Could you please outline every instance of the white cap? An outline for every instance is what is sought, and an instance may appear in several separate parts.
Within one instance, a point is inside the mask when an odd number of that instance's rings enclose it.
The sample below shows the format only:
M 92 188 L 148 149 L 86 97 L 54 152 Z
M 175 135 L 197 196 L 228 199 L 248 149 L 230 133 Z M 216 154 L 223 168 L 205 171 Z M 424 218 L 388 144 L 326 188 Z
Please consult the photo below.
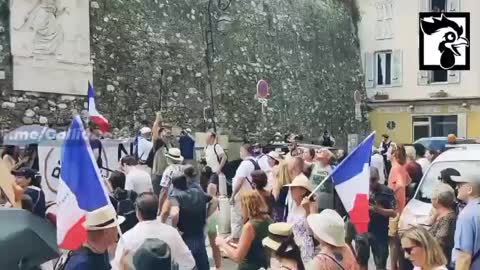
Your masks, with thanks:
M 148 127 L 143 127 L 140 129 L 140 133 L 142 134 L 151 133 L 151 129 Z

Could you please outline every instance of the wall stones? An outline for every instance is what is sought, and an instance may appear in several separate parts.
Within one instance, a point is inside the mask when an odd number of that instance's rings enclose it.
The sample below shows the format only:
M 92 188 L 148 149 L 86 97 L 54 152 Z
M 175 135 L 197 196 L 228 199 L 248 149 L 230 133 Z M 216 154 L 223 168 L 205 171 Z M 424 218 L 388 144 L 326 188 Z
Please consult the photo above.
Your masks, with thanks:
M 366 125 L 354 120 L 353 91 L 363 89 L 358 43 L 351 17 L 351 8 L 338 0 L 310 1 L 260 0 L 211 1 L 211 30 L 209 26 L 208 5 L 210 0 L 138 1 L 96 0 L 90 2 L 90 23 L 92 59 L 94 64 L 94 82 L 98 101 L 97 108 L 123 134 L 137 126 L 153 121 L 156 111 L 160 110 L 171 123 L 201 131 L 212 127 L 211 123 L 204 121 L 204 109 L 210 105 L 209 73 L 205 62 L 207 55 L 212 60 L 211 77 L 217 125 L 222 131 L 242 137 L 254 134 L 272 135 L 277 131 L 284 132 L 295 131 L 312 138 L 320 135 L 327 127 L 340 142 L 346 142 L 347 134 L 360 132 Z M 4 27 L 5 33 L 0 32 L 0 45 L 4 47 L 0 52 L 0 70 L 5 70 L 7 79 L 0 82 L 2 109 L 2 125 L 11 127 L 25 122 L 24 110 L 38 107 L 30 121 L 43 124 L 46 119 L 51 126 L 66 126 L 73 112 L 84 112 L 86 97 L 43 95 L 11 91 L 11 72 L 8 35 L 8 13 L 8 8 L 4 2 L 0 7 L 0 27 Z M 269 81 L 272 90 L 265 116 L 261 112 L 261 106 L 255 98 L 256 83 L 260 78 Z M 13 109 L 11 102 L 16 110 L 19 103 L 26 107 L 19 116 L 4 109 Z M 10 96 L 21 97 L 23 101 L 10 102 Z M 208 53 L 205 36 L 211 37 Z

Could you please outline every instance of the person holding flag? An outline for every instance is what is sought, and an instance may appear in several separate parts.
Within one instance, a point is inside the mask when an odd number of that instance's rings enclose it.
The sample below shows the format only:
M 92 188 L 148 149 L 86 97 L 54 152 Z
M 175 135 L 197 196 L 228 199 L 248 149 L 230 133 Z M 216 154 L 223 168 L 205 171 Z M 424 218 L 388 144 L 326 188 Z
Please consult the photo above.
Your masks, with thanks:
M 85 135 L 81 118 L 77 115 L 73 120 L 66 137 L 62 149 L 62 167 L 57 196 L 57 241 L 60 248 L 75 251 L 67 257 L 64 270 L 85 270 L 89 269 L 106 270 L 111 268 L 108 258 L 108 248 L 117 242 L 118 226 L 124 221 L 124 217 L 117 217 L 115 210 L 111 204 L 88 140 Z

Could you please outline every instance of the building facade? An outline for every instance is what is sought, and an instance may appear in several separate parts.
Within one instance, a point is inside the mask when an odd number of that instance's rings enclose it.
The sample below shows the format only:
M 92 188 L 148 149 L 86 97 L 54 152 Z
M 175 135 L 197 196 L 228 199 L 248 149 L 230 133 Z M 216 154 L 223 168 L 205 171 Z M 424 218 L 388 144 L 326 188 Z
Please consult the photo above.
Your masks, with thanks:
M 479 64 L 480 52 L 476 50 L 480 34 L 476 29 L 480 22 L 480 0 L 358 0 L 361 17 L 359 28 L 359 35 L 371 127 L 379 134 L 389 134 L 397 143 L 410 143 L 422 137 L 444 136 L 453 133 L 460 137 L 480 138 L 480 69 Z M 470 71 L 427 71 L 419 69 L 419 12 L 470 12 Z

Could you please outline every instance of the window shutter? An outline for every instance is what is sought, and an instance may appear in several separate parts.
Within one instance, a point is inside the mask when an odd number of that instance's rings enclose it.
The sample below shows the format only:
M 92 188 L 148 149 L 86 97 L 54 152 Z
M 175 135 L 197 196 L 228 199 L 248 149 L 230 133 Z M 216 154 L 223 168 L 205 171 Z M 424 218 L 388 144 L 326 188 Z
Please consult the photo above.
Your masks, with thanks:
M 428 85 L 429 81 L 429 72 L 425 70 L 419 70 L 417 76 L 417 84 L 420 85 Z
M 393 3 L 390 1 L 388 1 L 385 5 L 385 15 L 384 19 L 392 19 L 393 17 Z
M 378 41 L 380 39 L 384 39 L 385 33 L 385 25 L 384 21 L 376 21 L 375 30 L 375 37 Z
M 460 0 L 448 0 L 447 4 L 447 8 L 448 12 L 460 12 Z
M 365 55 L 365 87 L 368 88 L 373 88 L 374 86 L 375 75 L 374 72 L 374 54 L 370 52 L 366 52 Z
M 460 71 L 448 71 L 448 83 L 451 84 L 456 84 L 460 83 Z
M 419 0 L 419 12 L 429 12 L 430 10 L 430 1 L 432 0 Z
M 376 20 L 378 21 L 382 21 L 384 18 L 384 6 L 381 2 L 377 2 L 376 5 Z
M 394 37 L 393 30 L 393 21 L 392 19 L 388 19 L 384 21 L 384 28 L 385 38 L 392 38 Z
M 392 54 L 392 86 L 400 86 L 402 85 L 403 77 L 403 54 L 402 50 L 394 50 Z

